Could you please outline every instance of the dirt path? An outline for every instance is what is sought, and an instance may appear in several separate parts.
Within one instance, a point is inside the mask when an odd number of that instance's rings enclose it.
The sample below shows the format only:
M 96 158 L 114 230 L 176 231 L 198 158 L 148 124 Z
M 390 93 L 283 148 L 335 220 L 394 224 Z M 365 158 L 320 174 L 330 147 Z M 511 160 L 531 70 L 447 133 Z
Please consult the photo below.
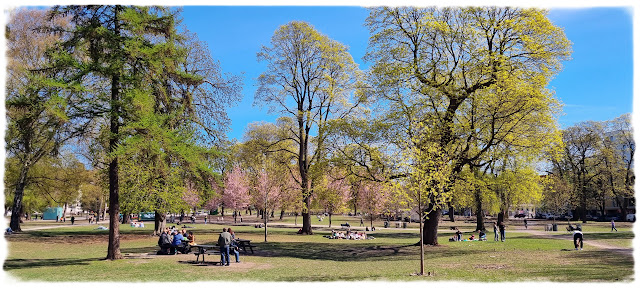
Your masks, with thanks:
M 68 225 L 62 225 L 42 226 L 31 227 L 25 228 L 21 228 L 22 231 L 30 231 L 43 230 L 59 228 L 66 227 L 72 227 L 70 224 Z M 108 227 L 109 222 L 107 221 L 99 221 L 98 223 L 94 223 L 90 224 L 86 223 L 79 224 L 75 224 L 72 226 L 84 226 L 101 225 L 107 227 Z
M 616 246 L 614 246 L 599 242 L 588 241 L 588 239 L 583 242 L 587 246 L 591 246 L 602 249 L 631 256 L 633 256 L 633 248 L 623 248 Z M 548 234 L 544 231 L 529 229 L 530 230 L 520 229 L 519 228 L 518 232 L 530 233 L 531 234 L 545 238 L 552 239 L 564 239 L 572 241 L 573 239 L 572 234 Z

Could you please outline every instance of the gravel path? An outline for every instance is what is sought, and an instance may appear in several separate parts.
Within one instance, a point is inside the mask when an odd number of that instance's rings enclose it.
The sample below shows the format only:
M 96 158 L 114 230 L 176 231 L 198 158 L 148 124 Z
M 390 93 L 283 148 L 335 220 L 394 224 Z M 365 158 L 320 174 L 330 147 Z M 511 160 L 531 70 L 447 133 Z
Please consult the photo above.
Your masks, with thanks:
M 592 246 L 598 248 L 632 256 L 633 254 L 633 248 L 623 248 L 616 246 L 609 245 L 604 243 L 591 241 L 588 240 L 588 232 L 585 235 L 584 245 L 588 246 Z M 573 240 L 573 234 L 549 234 L 544 231 L 530 229 L 530 230 L 522 229 L 517 231 L 531 234 L 545 238 L 552 239 L 565 239 L 571 241 Z

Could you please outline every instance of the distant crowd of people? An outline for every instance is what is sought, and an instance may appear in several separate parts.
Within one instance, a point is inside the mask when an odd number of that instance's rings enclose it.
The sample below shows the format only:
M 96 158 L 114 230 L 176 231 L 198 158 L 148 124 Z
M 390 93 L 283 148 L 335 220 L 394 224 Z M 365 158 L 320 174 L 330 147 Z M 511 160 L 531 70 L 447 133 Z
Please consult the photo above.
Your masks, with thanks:
M 357 231 L 359 232 L 348 230 L 344 232 L 340 231 L 332 230 L 330 235 L 324 237 L 331 239 L 341 239 L 356 240 L 360 240 L 373 239 L 373 237 L 367 237 L 367 236 L 366 232 Z

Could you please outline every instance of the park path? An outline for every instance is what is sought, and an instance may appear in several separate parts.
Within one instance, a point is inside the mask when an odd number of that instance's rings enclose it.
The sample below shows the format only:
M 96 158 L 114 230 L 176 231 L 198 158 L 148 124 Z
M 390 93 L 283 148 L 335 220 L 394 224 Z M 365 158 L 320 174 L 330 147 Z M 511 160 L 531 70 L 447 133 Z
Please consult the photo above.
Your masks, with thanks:
M 633 256 L 633 248 L 623 248 L 616 246 L 609 245 L 601 242 L 588 241 L 588 234 L 585 235 L 584 245 L 588 246 L 592 246 L 598 248 L 611 251 L 617 253 Z M 543 231 L 539 230 L 527 229 L 518 229 L 517 232 L 523 232 L 550 239 L 565 239 L 573 242 L 573 234 L 548 234 L 548 232 Z
M 41 226 L 31 227 L 25 228 L 21 228 L 22 231 L 32 231 L 43 230 L 59 228 L 64 227 L 71 227 L 71 224 L 66 225 L 62 224 L 61 225 Z M 108 221 L 98 221 L 97 223 L 87 224 L 89 223 L 77 224 L 72 225 L 74 226 L 87 226 L 91 225 L 104 224 L 108 226 Z

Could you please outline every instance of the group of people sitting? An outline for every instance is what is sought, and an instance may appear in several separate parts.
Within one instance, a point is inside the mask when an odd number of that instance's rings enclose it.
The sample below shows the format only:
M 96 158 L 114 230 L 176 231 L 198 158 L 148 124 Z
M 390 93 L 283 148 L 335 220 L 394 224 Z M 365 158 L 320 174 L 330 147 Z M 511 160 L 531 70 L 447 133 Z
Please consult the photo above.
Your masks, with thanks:
M 344 232 L 333 230 L 329 236 L 325 236 L 326 238 L 333 239 L 340 239 L 357 240 L 361 240 L 372 239 L 372 237 L 367 238 L 366 232 L 359 232 L 348 230 Z
M 136 228 L 144 228 L 145 226 L 143 222 L 141 221 L 139 222 L 131 222 L 131 227 Z
M 474 233 L 467 239 L 463 239 L 463 233 L 459 230 L 458 229 L 453 237 L 449 239 L 450 242 L 463 241 L 486 241 L 486 233 L 483 231 L 485 230 L 481 230 L 475 231 L 479 233 L 479 237 L 476 238 Z
M 192 231 L 187 232 L 185 229 L 179 230 L 175 229 L 175 225 L 170 228 L 166 228 L 160 236 L 158 242 L 160 249 L 157 254 L 161 255 L 165 255 L 186 254 L 190 252 L 192 245 L 196 245 L 195 241 L 195 237 Z

